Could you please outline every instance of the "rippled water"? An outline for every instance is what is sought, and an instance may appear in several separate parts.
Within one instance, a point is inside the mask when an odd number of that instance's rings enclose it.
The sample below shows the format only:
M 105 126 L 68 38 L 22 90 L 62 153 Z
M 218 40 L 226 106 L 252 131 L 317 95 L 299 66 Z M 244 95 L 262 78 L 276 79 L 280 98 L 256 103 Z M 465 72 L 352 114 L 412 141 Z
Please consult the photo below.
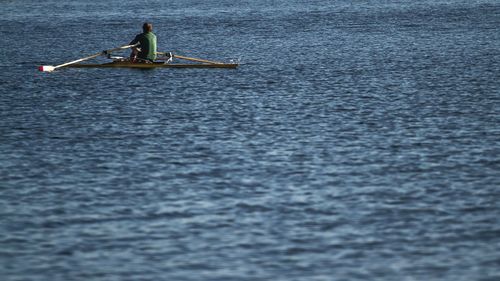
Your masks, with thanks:
M 0 26 L 3 46 L 0 50 L 0 272 L 3 280 L 500 280 L 500 32 L 500 5 L 497 0 L 449 1 L 302 1 L 115 1 L 18 1 L 1 1 Z M 243 63 L 237 70 L 159 69 L 146 71 L 121 69 L 62 69 L 53 73 L 37 73 L 36 66 L 57 64 L 128 43 L 146 19 L 154 23 L 160 50 L 209 59 L 239 59 Z

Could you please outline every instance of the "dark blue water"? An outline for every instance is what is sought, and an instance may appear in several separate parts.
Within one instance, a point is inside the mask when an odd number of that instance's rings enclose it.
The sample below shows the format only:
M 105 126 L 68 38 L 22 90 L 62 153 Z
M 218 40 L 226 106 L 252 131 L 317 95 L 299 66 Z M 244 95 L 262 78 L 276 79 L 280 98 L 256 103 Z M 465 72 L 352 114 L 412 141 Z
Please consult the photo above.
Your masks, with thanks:
M 500 3 L 494 0 L 400 1 L 295 0 L 217 1 L 36 1 L 2 1 L 0 11 L 0 193 L 0 280 L 405 280 L 500 280 Z M 37 65 L 54 65 L 129 43 L 147 19 L 152 22 L 159 40 L 159 49 L 183 55 L 218 60 L 239 59 L 242 64 L 237 70 L 159 69 L 146 71 L 125 69 L 62 69 L 50 74 L 36 71 Z

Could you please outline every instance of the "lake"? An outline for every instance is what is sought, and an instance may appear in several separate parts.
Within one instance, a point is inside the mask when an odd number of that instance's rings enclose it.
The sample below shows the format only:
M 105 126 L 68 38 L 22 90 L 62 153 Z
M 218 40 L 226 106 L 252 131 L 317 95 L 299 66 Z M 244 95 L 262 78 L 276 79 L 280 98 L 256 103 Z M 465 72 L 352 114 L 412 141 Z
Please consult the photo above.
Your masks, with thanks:
M 5 0 L 0 11 L 0 28 L 3 46 L 0 50 L 0 274 L 5 281 L 34 280 L 287 280 L 500 280 L 500 3 L 495 0 L 462 1 L 458 0 L 373 0 L 177 1 L 61 1 Z M 242 63 L 237 69 L 60 69 L 49 74 L 37 71 L 38 65 L 56 65 L 129 43 L 147 20 L 153 24 L 160 50 L 191 57 Z

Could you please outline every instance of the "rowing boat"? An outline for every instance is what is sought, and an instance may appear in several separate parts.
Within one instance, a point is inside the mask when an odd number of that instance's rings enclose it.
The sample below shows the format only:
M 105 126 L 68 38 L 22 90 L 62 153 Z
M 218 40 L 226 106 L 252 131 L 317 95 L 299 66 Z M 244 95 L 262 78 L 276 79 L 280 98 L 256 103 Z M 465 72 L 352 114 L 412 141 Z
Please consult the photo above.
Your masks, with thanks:
M 110 56 L 112 52 L 120 51 L 137 46 L 137 45 L 127 45 L 112 49 L 103 51 L 86 57 L 55 66 L 47 65 L 39 66 L 38 69 L 45 72 L 51 72 L 57 69 L 65 67 L 68 68 L 136 68 L 144 69 L 161 68 L 229 68 L 235 69 L 240 64 L 233 62 L 227 63 L 221 62 L 182 56 L 168 52 L 156 52 L 159 56 L 155 62 L 143 61 L 136 61 L 132 62 L 129 58 L 113 56 Z M 106 56 L 114 61 L 100 64 L 96 63 L 80 63 L 100 56 Z M 190 61 L 192 63 L 174 63 L 173 58 Z
M 110 62 L 101 64 L 72 64 L 65 67 L 72 68 L 137 68 L 142 69 L 165 68 L 237 68 L 239 63 L 201 63 L 197 64 L 193 63 L 175 63 L 157 62 L 147 63 L 141 62 L 119 61 Z

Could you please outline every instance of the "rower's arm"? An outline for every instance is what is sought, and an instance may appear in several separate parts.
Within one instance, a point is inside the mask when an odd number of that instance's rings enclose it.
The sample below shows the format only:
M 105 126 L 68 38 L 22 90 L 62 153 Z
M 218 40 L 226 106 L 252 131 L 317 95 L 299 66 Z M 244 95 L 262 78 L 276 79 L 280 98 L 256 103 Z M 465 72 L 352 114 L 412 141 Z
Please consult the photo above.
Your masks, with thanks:
M 138 43 L 140 43 L 140 39 L 138 34 L 129 44 L 130 45 L 134 45 Z

